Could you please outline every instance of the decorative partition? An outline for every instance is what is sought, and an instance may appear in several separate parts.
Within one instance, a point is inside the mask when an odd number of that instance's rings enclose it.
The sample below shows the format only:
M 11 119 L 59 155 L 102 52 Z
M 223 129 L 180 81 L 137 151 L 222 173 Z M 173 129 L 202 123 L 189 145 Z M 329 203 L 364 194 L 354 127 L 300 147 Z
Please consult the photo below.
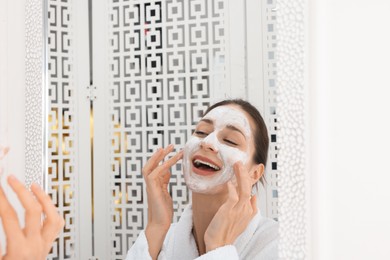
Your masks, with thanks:
M 48 181 L 47 185 L 49 194 L 65 220 L 65 227 L 57 240 L 56 240 L 48 259 L 76 259 L 77 255 L 75 250 L 77 238 L 75 227 L 76 227 L 77 199 L 79 196 L 77 187 L 77 169 L 75 166 L 75 148 L 77 144 L 75 124 L 76 119 L 75 106 L 76 100 L 73 81 L 74 73 L 72 42 L 73 17 L 72 14 L 72 0 L 48 0 L 47 3 L 48 12 L 47 29 L 48 36 L 47 41 L 47 48 L 48 62 L 47 66 L 48 82 L 48 91 L 47 95 L 48 101 Z
M 267 207 L 267 216 L 276 220 L 278 220 L 279 213 L 278 208 L 278 183 L 279 179 L 278 174 L 278 155 L 280 147 L 280 142 L 278 142 L 278 131 L 280 130 L 278 121 L 279 117 L 279 109 L 277 101 L 277 63 L 276 59 L 277 39 L 277 28 L 276 0 L 263 1 L 262 19 L 263 25 L 262 29 L 263 43 L 263 64 L 264 68 L 263 75 L 263 81 L 264 108 L 263 112 L 266 122 L 270 141 L 269 146 L 269 152 L 266 173 L 266 183 L 265 183 L 267 195 L 266 201 Z
M 240 46 L 232 46 L 230 39 L 235 36 L 231 29 L 234 19 L 245 19 L 244 13 L 237 13 L 233 6 L 244 4 L 220 0 L 167 0 L 129 1 L 121 0 L 109 1 L 107 15 L 92 14 L 107 20 L 108 40 L 108 59 L 104 65 L 109 79 L 109 84 L 95 87 L 105 88 L 107 95 L 97 96 L 98 100 L 109 99 L 109 111 L 108 136 L 94 136 L 95 140 L 109 139 L 107 150 L 97 150 L 93 153 L 108 158 L 108 170 L 92 169 L 92 181 L 109 180 L 105 184 L 109 190 L 107 211 L 97 210 L 97 203 L 106 203 L 95 199 L 94 194 L 78 188 L 80 183 L 80 166 L 76 163 L 93 164 L 93 158 L 80 154 L 77 131 L 81 124 L 77 124 L 80 110 L 76 109 L 77 100 L 84 98 L 79 89 L 87 86 L 74 86 L 77 75 L 74 53 L 74 35 L 78 28 L 74 23 L 77 12 L 71 0 L 47 0 L 48 12 L 48 96 L 49 100 L 48 119 L 48 181 L 49 193 L 66 220 L 64 231 L 53 247 L 49 259 L 77 259 L 79 250 L 90 250 L 85 247 L 80 248 L 80 222 L 92 224 L 91 234 L 81 234 L 92 239 L 91 253 L 82 254 L 107 259 L 124 259 L 127 251 L 147 222 L 146 192 L 141 173 L 142 167 L 157 148 L 173 143 L 177 151 L 182 148 L 204 111 L 212 102 L 228 97 L 235 98 L 231 89 L 240 88 L 244 94 L 238 97 L 247 98 L 251 93 L 247 92 L 245 82 L 237 86 L 230 86 L 231 78 L 238 73 L 245 78 L 245 67 L 239 72 L 232 69 L 235 57 L 234 48 L 244 48 L 251 35 L 245 35 Z M 267 216 L 278 220 L 278 154 L 281 144 L 278 136 L 279 126 L 279 111 L 277 105 L 276 76 L 276 22 L 275 1 L 263 0 L 260 12 L 262 16 L 262 41 L 263 69 L 258 71 L 263 75 L 263 82 L 259 82 L 257 91 L 261 92 L 262 102 L 255 105 L 262 110 L 270 133 L 270 145 L 266 189 Z M 178 220 L 185 206 L 191 199 L 181 174 L 181 163 L 173 168 L 169 189 L 174 201 L 174 221 Z M 88 219 L 80 220 L 80 200 L 89 201 L 86 197 L 96 200 Z M 107 247 L 108 255 L 94 255 L 97 240 L 108 240 L 101 244 Z M 107 115 L 91 113 L 91 121 L 98 121 Z M 97 222 L 96 215 L 107 215 L 107 223 Z M 102 104 L 92 102 L 95 109 Z M 94 47 L 96 43 L 91 42 L 89 47 Z M 109 177 L 100 176 L 101 171 Z
M 210 104 L 213 84 L 226 84 L 226 56 L 225 25 L 227 1 L 114 1 L 110 4 L 111 78 L 111 136 L 112 140 L 110 184 L 112 196 L 110 213 L 112 217 L 111 232 L 112 244 L 111 259 L 123 259 L 140 232 L 145 228 L 147 217 L 146 193 L 141 172 L 142 167 L 157 148 L 172 144 L 176 147 L 175 151 L 179 151 L 192 133 L 194 126 L 201 117 L 203 112 Z M 174 201 L 174 221 L 178 220 L 185 206 L 190 201 L 190 196 L 181 173 L 181 163 L 173 167 L 169 189 Z

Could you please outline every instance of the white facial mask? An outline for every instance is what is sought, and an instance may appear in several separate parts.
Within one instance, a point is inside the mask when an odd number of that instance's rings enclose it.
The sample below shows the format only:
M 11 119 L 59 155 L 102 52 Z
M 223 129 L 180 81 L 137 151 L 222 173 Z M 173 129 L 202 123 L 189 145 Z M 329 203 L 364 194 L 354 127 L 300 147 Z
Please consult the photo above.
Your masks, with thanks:
M 248 143 L 250 142 L 251 134 L 251 130 L 250 125 L 244 113 L 236 109 L 225 106 L 221 106 L 215 108 L 206 115 L 204 119 L 212 120 L 214 124 L 214 131 L 210 133 L 204 138 L 193 136 L 189 139 L 184 148 L 183 169 L 185 180 L 188 188 L 194 192 L 212 194 L 218 192 L 222 186 L 232 178 L 234 174 L 233 167 L 234 163 L 240 161 L 244 164 L 247 163 L 249 157 L 248 148 L 246 152 L 240 150 L 236 148 L 220 142 L 218 139 L 219 132 L 229 125 L 234 126 L 242 130 Z M 217 156 L 223 164 L 221 170 L 210 176 L 198 175 L 192 171 L 193 164 L 192 159 L 194 155 L 201 147 L 201 143 L 211 145 L 216 152 L 217 150 Z

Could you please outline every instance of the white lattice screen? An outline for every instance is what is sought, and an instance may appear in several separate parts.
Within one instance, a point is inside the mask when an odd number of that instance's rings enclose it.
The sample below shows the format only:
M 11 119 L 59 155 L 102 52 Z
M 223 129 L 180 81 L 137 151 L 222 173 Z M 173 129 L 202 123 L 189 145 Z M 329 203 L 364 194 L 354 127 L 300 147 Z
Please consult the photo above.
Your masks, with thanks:
M 141 173 L 142 166 L 157 148 L 166 146 L 171 143 L 176 144 L 176 150 L 182 148 L 203 112 L 210 103 L 212 83 L 218 73 L 218 80 L 225 81 L 225 24 L 226 2 L 220 1 L 113 1 L 110 6 L 110 15 L 112 95 L 111 106 L 112 121 L 111 134 L 112 138 L 111 157 L 112 171 L 110 175 L 110 186 L 112 190 L 111 212 L 112 218 L 111 230 L 113 239 L 111 257 L 117 259 L 123 259 L 128 249 L 136 239 L 140 231 L 144 229 L 147 216 L 146 193 Z M 169 187 L 174 201 L 174 222 L 178 219 L 184 207 L 189 201 L 189 194 L 181 174 L 181 163 L 172 169 L 171 182 Z
M 278 219 L 278 171 L 277 167 L 278 145 L 277 134 L 278 130 L 277 99 L 277 87 L 276 83 L 277 75 L 276 52 L 277 37 L 276 28 L 276 0 L 263 1 L 263 29 L 263 65 L 265 69 L 263 73 L 264 95 L 265 99 L 264 106 L 264 115 L 268 129 L 270 140 L 268 161 L 266 178 L 267 202 L 267 216 L 276 220 Z
M 86 98 L 84 85 L 77 85 L 75 78 L 81 77 L 80 63 L 75 56 L 74 35 L 83 35 L 75 21 L 85 14 L 75 8 L 75 2 L 60 0 L 48 0 L 48 22 L 49 113 L 49 192 L 66 219 L 65 231 L 56 242 L 49 259 L 79 259 L 80 255 L 102 259 L 124 259 L 128 249 L 145 226 L 147 217 L 146 194 L 141 172 L 142 166 L 157 148 L 173 143 L 178 151 L 182 148 L 204 110 L 213 102 L 228 97 L 248 98 L 253 93 L 246 91 L 245 68 L 240 65 L 236 71 L 235 59 L 245 61 L 245 43 L 252 36 L 241 34 L 246 29 L 236 26 L 235 30 L 241 33 L 237 37 L 232 29 L 235 21 L 241 20 L 243 26 L 252 26 L 262 28 L 262 46 L 258 47 L 263 57 L 262 82 L 258 82 L 258 89 L 252 90 L 264 100 L 254 104 L 262 111 L 270 133 L 270 152 L 267 171 L 266 210 L 268 216 L 277 219 L 277 142 L 276 85 L 276 64 L 274 59 L 276 44 L 274 0 L 263 0 L 261 10 L 245 10 L 244 3 L 219 0 L 168 0 L 164 1 L 150 0 L 116 0 L 106 1 L 102 10 L 94 9 L 93 15 L 103 26 L 92 25 L 94 35 L 104 34 L 104 48 L 99 49 L 100 42 L 91 42 L 90 47 L 94 48 L 93 62 L 94 72 L 92 81 L 97 88 L 97 98 L 91 106 L 91 122 L 96 126 L 89 136 L 78 137 L 81 131 L 89 133 L 88 124 L 76 123 L 79 119 L 86 120 L 79 100 Z M 181 174 L 180 162 L 172 171 L 171 183 L 169 187 L 174 203 L 174 221 L 178 220 L 183 209 L 191 199 Z M 92 142 L 94 160 L 80 148 L 84 138 L 89 138 L 93 135 L 96 146 Z M 261 25 L 244 23 L 245 11 L 262 16 Z M 81 236 L 92 238 L 92 248 L 80 247 Z M 92 213 L 79 214 L 89 200 Z M 77 231 L 92 222 L 92 228 L 83 233 Z M 243 37 L 234 47 L 231 38 Z M 84 183 L 92 175 L 93 184 Z M 85 164 L 92 165 L 92 169 L 81 167 Z M 98 78 L 106 78 L 106 84 L 100 82 Z M 94 8 L 103 2 L 93 2 Z M 88 185 L 96 187 L 93 193 Z M 96 73 L 96 68 L 100 68 L 102 73 Z M 241 83 L 233 78 L 243 78 Z M 92 252 L 79 253 L 85 249 Z M 243 50 L 238 54 L 233 50 Z
M 75 231 L 78 192 L 77 187 L 77 170 L 75 166 L 75 124 L 75 113 L 74 106 L 75 102 L 73 78 L 72 51 L 71 37 L 73 28 L 71 20 L 72 16 L 71 1 L 57 0 L 50 0 L 46 2 L 48 14 L 47 31 L 48 37 L 47 41 L 48 61 L 48 101 L 49 106 L 48 111 L 48 192 L 59 211 L 65 217 L 65 226 L 62 233 L 56 241 L 47 259 L 74 259 L 78 257 L 75 253 L 76 241 L 76 229 Z

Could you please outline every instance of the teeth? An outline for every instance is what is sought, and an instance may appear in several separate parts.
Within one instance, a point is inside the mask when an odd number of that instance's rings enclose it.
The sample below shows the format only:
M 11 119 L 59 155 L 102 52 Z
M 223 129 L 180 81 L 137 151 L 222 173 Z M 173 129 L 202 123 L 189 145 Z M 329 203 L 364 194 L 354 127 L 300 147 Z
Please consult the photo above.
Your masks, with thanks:
M 200 166 L 200 164 L 203 164 L 208 166 L 216 170 L 217 171 L 221 169 L 217 166 L 212 164 L 211 164 L 207 162 L 202 161 L 202 160 L 197 159 L 194 161 L 194 165 L 195 164 L 198 166 Z

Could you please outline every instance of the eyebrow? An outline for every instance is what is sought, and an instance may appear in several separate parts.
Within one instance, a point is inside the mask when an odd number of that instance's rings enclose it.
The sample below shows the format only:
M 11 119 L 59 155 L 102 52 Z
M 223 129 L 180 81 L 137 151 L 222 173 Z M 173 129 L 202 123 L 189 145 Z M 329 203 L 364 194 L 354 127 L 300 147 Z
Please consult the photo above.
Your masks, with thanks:
M 225 127 L 231 130 L 236 131 L 240 133 L 246 138 L 246 135 L 238 128 L 232 125 L 228 125 Z
M 211 119 L 203 118 L 199 121 L 202 121 L 209 124 L 214 124 L 214 123 Z
M 245 138 L 246 140 L 246 135 L 238 128 L 233 125 L 228 125 L 225 127 L 231 130 L 236 131 L 243 135 Z M 213 120 L 205 118 L 201 118 L 203 119 L 199 120 L 208 124 L 212 124 L 212 125 L 214 124 Z

